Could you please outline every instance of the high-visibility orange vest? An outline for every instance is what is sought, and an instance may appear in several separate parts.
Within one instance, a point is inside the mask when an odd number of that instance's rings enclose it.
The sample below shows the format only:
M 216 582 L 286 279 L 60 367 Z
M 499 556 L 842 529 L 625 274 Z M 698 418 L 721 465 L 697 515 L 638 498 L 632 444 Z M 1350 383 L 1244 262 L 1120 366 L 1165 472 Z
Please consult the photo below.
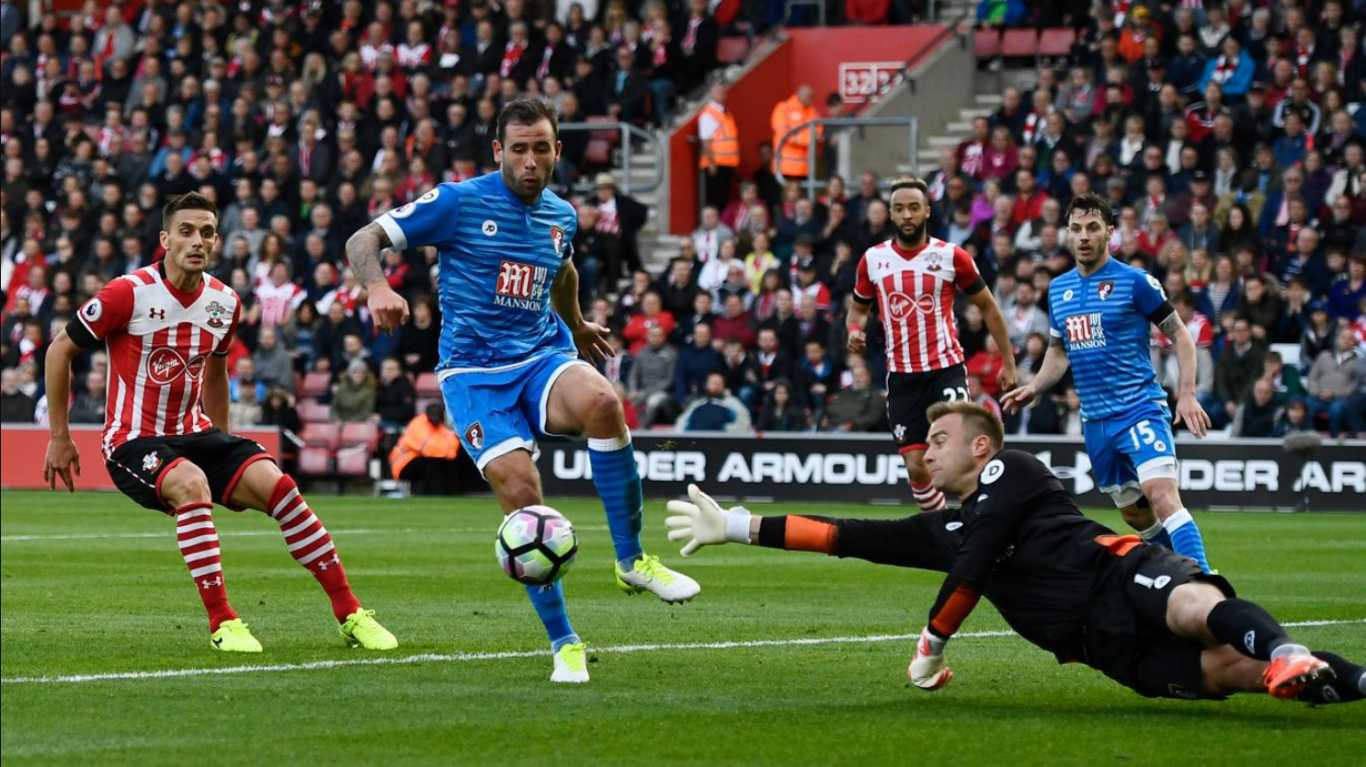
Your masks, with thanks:
M 709 102 L 702 111 L 702 115 L 708 115 L 717 121 L 718 126 L 711 139 L 706 142 L 700 162 L 700 167 L 704 170 L 714 165 L 721 167 L 738 167 L 740 160 L 740 147 L 737 126 L 733 117 L 716 103 Z
M 458 439 L 454 432 L 444 426 L 433 426 L 425 414 L 419 414 L 409 422 L 399 441 L 390 452 L 389 459 L 393 478 L 398 480 L 405 466 L 417 457 L 426 457 L 453 460 L 458 456 L 460 447 Z
M 779 151 L 779 143 L 789 130 L 819 118 L 819 113 L 812 106 L 804 106 L 795 94 L 776 105 L 771 116 L 776 167 L 784 177 L 806 177 L 809 173 L 808 160 L 809 128 L 791 135 Z M 823 126 L 817 126 L 816 133 L 817 142 L 823 137 Z

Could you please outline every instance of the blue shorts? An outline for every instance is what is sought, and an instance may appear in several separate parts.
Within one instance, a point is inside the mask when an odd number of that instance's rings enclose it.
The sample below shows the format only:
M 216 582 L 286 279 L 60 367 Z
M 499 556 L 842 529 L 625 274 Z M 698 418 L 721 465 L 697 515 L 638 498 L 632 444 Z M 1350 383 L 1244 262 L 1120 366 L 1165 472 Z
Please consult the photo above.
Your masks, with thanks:
M 1112 497 L 1117 507 L 1129 506 L 1142 497 L 1141 483 L 1156 478 L 1178 478 L 1170 411 L 1164 403 L 1150 402 L 1137 407 L 1131 412 L 1105 419 L 1085 421 L 1083 428 L 1085 445 L 1099 489 Z
M 487 369 L 454 369 L 439 373 L 447 417 L 463 446 L 482 473 L 491 461 L 514 450 L 523 449 L 536 454 L 536 436 L 557 436 L 547 431 L 547 409 L 549 394 L 556 379 L 572 365 L 588 365 L 573 355 L 561 351 L 535 357 L 523 363 Z

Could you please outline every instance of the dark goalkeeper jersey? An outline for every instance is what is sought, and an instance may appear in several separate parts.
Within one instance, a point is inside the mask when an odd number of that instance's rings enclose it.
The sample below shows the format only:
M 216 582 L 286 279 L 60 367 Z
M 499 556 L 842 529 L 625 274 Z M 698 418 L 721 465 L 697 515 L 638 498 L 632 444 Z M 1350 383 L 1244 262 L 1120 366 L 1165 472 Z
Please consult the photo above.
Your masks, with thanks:
M 977 491 L 965 499 L 960 511 L 943 513 L 943 525 L 933 525 L 959 538 L 957 546 L 941 537 L 937 548 L 954 552 L 950 561 L 941 561 L 948 573 L 930 614 L 930 629 L 943 638 L 953 635 L 981 596 L 986 596 L 1020 635 L 1056 654 L 1060 661 L 1079 659 L 1090 594 L 1105 561 L 1111 558 L 1096 538 L 1113 535 L 1113 531 L 1083 516 L 1068 492 L 1044 464 L 1027 452 L 1008 449 L 1000 451 L 980 472 Z

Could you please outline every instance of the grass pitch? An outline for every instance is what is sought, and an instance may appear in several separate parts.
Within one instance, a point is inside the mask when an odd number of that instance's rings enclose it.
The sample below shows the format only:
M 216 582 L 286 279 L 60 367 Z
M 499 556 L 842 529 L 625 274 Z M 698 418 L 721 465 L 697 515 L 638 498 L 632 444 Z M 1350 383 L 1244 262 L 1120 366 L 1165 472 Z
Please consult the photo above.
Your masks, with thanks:
M 498 571 L 492 547 L 498 516 L 490 499 L 419 500 L 313 497 L 313 506 L 333 533 L 358 595 L 401 640 L 396 653 L 371 654 L 342 647 L 321 589 L 286 554 L 275 526 L 260 513 L 216 511 L 230 596 L 267 650 L 262 656 L 224 656 L 210 650 L 203 613 L 177 552 L 170 520 L 111 494 L 5 493 L 0 498 L 0 756 L 6 764 L 213 763 L 776 765 L 815 764 L 1360 765 L 1366 750 L 1366 703 L 1316 709 L 1255 696 L 1197 703 L 1146 700 L 1079 665 L 1065 666 L 1013 635 L 984 600 L 948 651 L 958 677 L 948 689 L 931 695 L 908 687 L 903 673 L 917 633 L 940 584 L 941 575 L 754 547 L 708 548 L 684 562 L 664 537 L 662 499 L 647 505 L 647 546 L 704 584 L 695 603 L 672 608 L 647 595 L 625 598 L 612 584 L 610 540 L 595 500 L 549 499 L 579 525 L 582 551 L 566 582 L 572 621 L 597 652 L 589 686 L 551 686 L 544 635 L 521 589 Z M 1333 621 L 1292 630 L 1304 642 L 1362 661 L 1366 652 L 1366 515 L 1225 514 L 1199 516 L 1213 562 L 1241 591 L 1287 622 Z M 890 517 L 888 510 L 791 504 L 757 510 Z M 1114 528 L 1121 522 L 1109 511 L 1093 514 Z M 40 683 L 31 678 L 99 676 Z

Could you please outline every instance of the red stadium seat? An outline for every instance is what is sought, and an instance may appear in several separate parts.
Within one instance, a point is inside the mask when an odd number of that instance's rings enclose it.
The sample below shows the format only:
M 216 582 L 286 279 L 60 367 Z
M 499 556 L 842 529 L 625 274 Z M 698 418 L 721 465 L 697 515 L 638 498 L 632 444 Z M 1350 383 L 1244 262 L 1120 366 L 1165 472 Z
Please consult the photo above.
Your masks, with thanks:
M 307 447 L 321 447 L 330 450 L 335 450 L 340 442 L 341 428 L 339 424 L 328 422 L 312 422 L 304 424 L 300 436 Z
M 620 138 L 620 130 L 614 127 L 600 130 L 594 130 L 590 132 L 590 143 L 595 140 L 605 140 L 612 146 L 618 145 Z M 584 121 L 590 123 L 613 123 L 617 122 L 616 118 L 609 116 L 588 116 Z
M 302 383 L 298 390 L 299 397 L 317 399 L 326 395 L 330 387 L 330 374 L 320 372 L 311 372 L 304 376 Z
M 1055 57 L 1069 55 L 1076 38 L 1075 30 L 1067 27 L 1058 27 L 1043 30 L 1040 37 L 1037 51 L 1038 55 Z
M 440 383 L 436 375 L 430 372 L 426 372 L 417 376 L 415 387 L 418 398 L 441 398 L 441 388 Z
M 299 470 L 301 474 L 312 476 L 327 476 L 333 473 L 333 454 L 330 449 L 319 447 L 305 447 L 300 452 L 298 462 Z
M 336 462 L 335 467 L 336 474 L 347 477 L 366 477 L 369 472 L 369 462 L 372 452 L 361 445 L 344 447 L 338 450 L 335 457 Z
M 977 29 L 974 36 L 974 55 L 978 58 L 994 58 L 1000 54 L 1001 35 L 998 29 Z
M 299 399 L 297 410 L 302 421 L 306 423 L 310 423 L 327 422 L 331 420 L 331 414 L 330 407 L 313 399 Z
M 717 58 L 722 64 L 735 64 L 745 61 L 751 49 L 749 38 L 742 36 L 729 36 L 718 39 Z
M 1038 39 L 1037 32 L 1031 28 L 1025 29 L 1009 29 L 1005 31 L 1002 37 L 1000 54 L 1004 57 L 1034 57 L 1038 50 Z
M 365 447 L 368 452 L 373 453 L 378 446 L 380 431 L 377 424 L 367 421 L 365 422 L 352 422 L 343 424 L 340 433 L 339 443 L 342 447 L 361 446 Z

